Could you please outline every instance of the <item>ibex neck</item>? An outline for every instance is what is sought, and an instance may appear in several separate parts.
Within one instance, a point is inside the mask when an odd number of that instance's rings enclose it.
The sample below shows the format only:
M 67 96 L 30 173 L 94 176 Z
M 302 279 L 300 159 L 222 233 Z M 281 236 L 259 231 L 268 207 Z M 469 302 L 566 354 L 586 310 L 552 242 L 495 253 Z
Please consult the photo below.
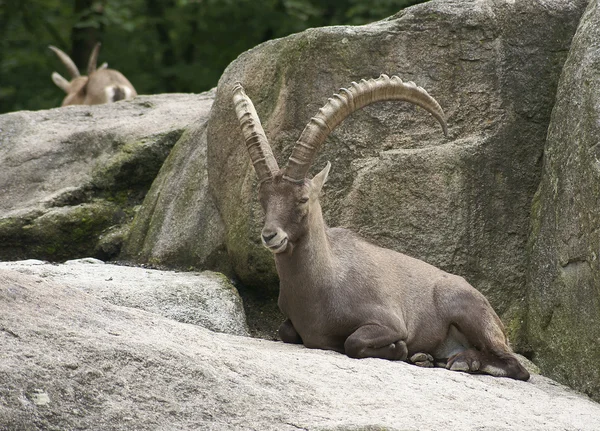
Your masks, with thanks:
M 309 229 L 307 233 L 295 243 L 291 252 L 284 253 L 276 255 L 276 263 L 281 282 L 284 283 L 288 282 L 293 284 L 326 279 L 333 271 L 333 262 L 330 243 L 327 233 L 327 229 L 319 206 L 309 214 Z

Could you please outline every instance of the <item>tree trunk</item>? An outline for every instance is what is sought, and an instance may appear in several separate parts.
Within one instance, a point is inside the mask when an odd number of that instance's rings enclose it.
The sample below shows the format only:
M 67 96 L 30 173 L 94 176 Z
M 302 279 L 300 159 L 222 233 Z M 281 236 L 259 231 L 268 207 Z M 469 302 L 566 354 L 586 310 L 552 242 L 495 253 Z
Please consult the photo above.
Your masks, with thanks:
M 176 61 L 176 57 L 169 33 L 169 29 L 164 18 L 167 9 L 174 6 L 173 0 L 146 0 L 146 6 L 149 17 L 153 20 L 158 37 L 161 68 L 161 76 L 164 80 L 165 92 L 172 92 L 176 90 L 175 80 L 173 74 L 173 67 Z
M 71 53 L 71 57 L 80 70 L 81 74 L 87 74 L 87 65 L 89 57 L 96 43 L 100 41 L 103 28 L 100 18 L 103 14 L 104 6 L 104 2 L 97 0 L 74 0 L 74 15 L 78 18 L 77 23 L 80 24 L 72 29 L 71 38 L 72 46 Z

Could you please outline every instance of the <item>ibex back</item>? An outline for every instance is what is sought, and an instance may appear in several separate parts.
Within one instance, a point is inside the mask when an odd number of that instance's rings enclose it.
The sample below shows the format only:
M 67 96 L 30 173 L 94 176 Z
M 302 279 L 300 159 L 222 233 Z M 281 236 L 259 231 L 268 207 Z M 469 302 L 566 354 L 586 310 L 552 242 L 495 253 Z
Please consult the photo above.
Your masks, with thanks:
M 448 369 L 528 380 L 529 374 L 511 352 L 502 323 L 485 297 L 461 277 L 447 273 L 422 261 L 388 249 L 377 247 L 345 229 L 326 227 L 318 199 L 331 167 L 330 163 L 312 179 L 306 178 L 307 171 L 328 134 L 351 113 L 371 103 L 386 100 L 406 101 L 421 106 L 438 120 L 447 135 L 447 128 L 441 107 L 425 90 L 410 82 L 404 83 L 400 78 L 383 76 L 354 84 L 348 89 L 341 89 L 310 121 L 300 136 L 284 169 L 279 169 L 252 103 L 238 82 L 234 87 L 233 100 L 247 148 L 259 180 L 259 199 L 266 215 L 261 242 L 274 254 L 280 281 L 279 306 L 287 318 L 279 329 L 280 338 L 287 343 L 303 343 L 306 347 L 334 350 L 355 358 L 375 357 L 393 360 L 408 360 L 419 365 L 445 364 Z
M 67 54 L 61 50 L 53 46 L 48 46 L 52 51 L 56 53 L 71 75 L 71 81 L 68 81 L 57 72 L 53 72 L 52 77 L 53 82 L 67 94 L 62 102 L 61 106 L 73 105 L 89 105 L 109 103 L 132 98 L 137 95 L 136 90 L 126 77 L 117 70 L 108 69 L 106 63 L 102 64 L 98 69 L 96 66 L 100 43 L 97 43 L 90 56 L 88 64 L 88 76 L 82 76 L 75 64 Z

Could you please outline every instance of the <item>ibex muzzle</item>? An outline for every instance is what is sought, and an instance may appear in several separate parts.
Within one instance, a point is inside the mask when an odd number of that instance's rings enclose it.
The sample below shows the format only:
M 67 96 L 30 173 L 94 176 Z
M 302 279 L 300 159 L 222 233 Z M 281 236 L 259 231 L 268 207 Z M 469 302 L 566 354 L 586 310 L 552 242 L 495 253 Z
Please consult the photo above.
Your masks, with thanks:
M 396 360 L 407 360 L 424 366 L 442 362 L 448 369 L 528 380 L 529 375 L 510 350 L 502 323 L 485 297 L 461 277 L 447 273 L 424 262 L 391 250 L 377 247 L 345 229 L 326 227 L 318 199 L 330 169 L 330 164 L 311 179 L 306 178 L 308 170 L 329 133 L 351 113 L 372 103 L 385 100 L 407 101 L 422 107 L 434 116 L 447 134 L 447 127 L 441 107 L 426 91 L 411 82 L 405 83 L 399 78 L 384 76 L 354 84 L 332 97 L 304 129 L 294 148 L 285 168 L 279 169 L 253 105 L 238 82 L 234 87 L 233 100 L 247 148 L 259 180 L 259 198 L 265 213 L 265 224 L 261 234 L 263 243 L 274 255 L 280 281 L 279 306 L 288 319 L 279 328 L 280 339 L 289 343 L 303 343 L 306 347 L 334 350 L 355 358 L 374 357 Z

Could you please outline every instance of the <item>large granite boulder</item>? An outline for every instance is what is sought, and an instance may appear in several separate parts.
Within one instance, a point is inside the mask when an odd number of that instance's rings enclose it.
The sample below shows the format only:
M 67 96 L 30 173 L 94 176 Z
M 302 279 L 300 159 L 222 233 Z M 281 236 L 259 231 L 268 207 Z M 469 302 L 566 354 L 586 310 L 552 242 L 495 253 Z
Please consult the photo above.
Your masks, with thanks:
M 530 248 L 528 336 L 537 362 L 545 373 L 583 391 L 600 401 L 600 74 L 600 1 L 591 0 L 575 36 L 560 81 L 547 139 L 542 179 L 532 207 L 532 228 Z
M 199 326 L 177 322 L 153 313 L 111 304 L 77 289 L 48 279 L 0 269 L 0 430 L 172 430 L 428 430 L 600 430 L 600 405 L 544 377 L 536 375 L 528 382 L 451 372 L 444 369 L 424 369 L 404 363 L 373 359 L 356 360 L 337 353 L 308 349 L 298 346 L 213 332 Z
M 128 225 L 170 151 L 190 123 L 198 123 L 205 119 L 212 104 L 213 93 L 207 93 L 200 95 L 177 94 L 138 97 L 134 100 L 110 104 L 90 106 L 74 106 L 34 112 L 24 111 L 6 114 L 0 116 L 0 217 L 0 260 L 35 258 L 57 261 L 75 257 L 94 256 L 105 259 L 116 257 L 127 234 Z
M 256 181 L 233 108 L 231 96 L 234 82 L 241 81 L 255 105 L 280 166 L 284 166 L 294 144 L 307 122 L 337 89 L 361 78 L 374 78 L 383 73 L 414 81 L 437 99 L 447 114 L 450 137 L 445 139 L 434 119 L 424 112 L 406 104 L 380 103 L 355 113 L 330 135 L 310 174 L 320 171 L 328 159 L 334 163 L 323 201 L 326 221 L 332 226 L 348 226 L 378 244 L 412 255 L 449 271 L 463 275 L 492 301 L 517 345 L 524 318 L 526 251 L 531 200 L 539 183 L 542 153 L 558 78 L 586 1 L 516 2 L 487 0 L 479 1 L 432 1 L 407 9 L 389 19 L 359 27 L 340 26 L 314 29 L 265 43 L 241 55 L 223 72 L 208 124 L 208 177 L 217 207 L 225 225 L 226 245 L 233 267 L 243 283 L 265 289 L 278 283 L 272 257 L 259 243 L 262 213 L 256 198 Z

